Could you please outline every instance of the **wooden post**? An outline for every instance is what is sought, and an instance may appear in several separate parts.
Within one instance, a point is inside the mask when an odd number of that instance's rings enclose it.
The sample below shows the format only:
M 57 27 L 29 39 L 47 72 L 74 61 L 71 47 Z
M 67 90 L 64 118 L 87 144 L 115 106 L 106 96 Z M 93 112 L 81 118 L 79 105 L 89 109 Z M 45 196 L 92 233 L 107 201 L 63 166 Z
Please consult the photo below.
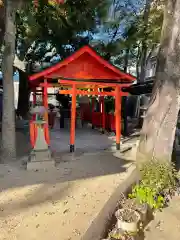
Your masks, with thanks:
M 102 107 L 101 100 L 102 102 L 101 96 L 98 95 L 98 105 L 100 116 L 100 120 L 99 124 L 100 126 L 98 127 L 102 128 L 102 120 L 101 115 L 102 117 L 101 105 Z M 98 90 L 99 91 L 100 91 L 99 87 Z
M 115 114 L 116 120 L 115 118 L 116 124 L 116 149 L 119 150 L 120 150 L 120 145 L 121 129 L 121 101 L 120 90 L 120 86 L 116 86 L 115 93 Z
M 93 123 L 94 121 L 93 122 L 94 117 L 94 113 L 95 103 L 95 99 L 92 95 L 92 107 L 91 105 L 92 109 L 91 115 L 92 113 L 91 117 L 92 129 L 94 129 Z
M 32 107 L 35 107 L 37 101 L 36 94 L 36 88 L 35 91 L 33 93 L 33 98 Z M 35 122 L 36 118 L 36 114 L 33 114 L 32 118 Z
M 33 93 L 33 107 L 35 107 L 37 99 L 36 98 L 36 88 L 35 91 Z
M 105 107 L 104 96 L 101 96 L 100 99 L 101 110 L 102 116 L 102 133 L 104 133 L 105 129 Z
M 48 109 L 48 101 L 47 86 L 47 81 L 45 78 L 44 82 L 45 82 L 43 90 L 43 104 L 47 111 Z M 48 110 L 45 114 L 45 119 L 48 123 Z
M 71 111 L 71 122 L 70 137 L 70 152 L 74 152 L 75 150 L 75 127 L 76 123 L 75 125 L 76 121 L 76 86 L 77 85 L 73 84 L 72 89 L 72 96 Z
M 45 112 L 44 118 L 46 122 L 45 127 L 44 125 L 44 130 L 46 138 L 46 142 L 47 142 L 49 146 L 50 142 L 49 129 L 48 118 L 48 95 L 47 91 L 48 87 L 47 88 L 48 84 L 47 86 L 47 81 L 45 78 L 44 82 L 43 95 L 43 104 L 46 109 L 46 114 Z

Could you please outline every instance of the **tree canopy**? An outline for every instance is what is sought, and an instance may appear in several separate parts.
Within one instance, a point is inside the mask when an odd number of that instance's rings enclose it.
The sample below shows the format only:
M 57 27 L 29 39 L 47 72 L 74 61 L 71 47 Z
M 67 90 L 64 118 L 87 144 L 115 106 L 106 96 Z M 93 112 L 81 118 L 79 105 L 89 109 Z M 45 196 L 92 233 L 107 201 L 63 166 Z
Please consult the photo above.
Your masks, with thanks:
M 92 44 L 102 56 L 111 61 L 118 66 L 124 68 L 127 56 L 127 48 L 128 50 L 128 65 L 136 68 L 136 74 L 139 74 L 142 55 L 142 44 L 145 36 L 144 31 L 144 21 L 143 17 L 144 3 L 142 0 L 137 1 L 127 0 L 123 1 L 115 0 L 116 1 L 102 0 L 98 1 L 92 0 L 83 0 L 79 1 L 67 0 L 62 4 L 59 4 L 59 1 L 42 0 L 34 1 L 29 0 L 24 3 L 22 9 L 17 10 L 16 19 L 17 34 L 16 35 L 16 53 L 21 60 L 31 62 L 38 62 L 38 66 L 45 67 L 53 61 L 57 61 L 64 58 L 77 49 L 86 44 Z M 146 43 L 148 47 L 147 59 L 150 57 L 152 52 L 159 42 L 163 18 L 163 11 L 164 1 L 160 0 L 153 0 L 151 4 L 150 13 L 148 19 L 148 25 L 146 31 Z M 1 30 L 0 39 L 4 31 L 3 16 L 3 7 L 0 7 L 1 14 L 0 29 Z
M 164 1 L 153 1 L 150 5 L 150 9 L 148 17 L 148 21 L 147 26 L 145 26 L 144 17 L 144 12 L 145 6 L 143 5 L 143 1 L 140 1 L 137 7 L 137 2 L 132 1 L 122 1 L 125 3 L 123 4 L 119 1 L 114 1 L 115 6 L 113 9 L 113 14 L 114 18 L 110 17 L 111 21 L 107 21 L 103 26 L 104 31 L 108 36 L 104 39 L 99 39 L 94 42 L 94 44 L 98 50 L 100 52 L 115 64 L 118 66 L 123 68 L 126 61 L 127 53 L 128 51 L 128 65 L 136 68 L 137 77 L 140 70 L 143 48 L 143 43 L 147 44 L 147 51 L 146 62 L 151 55 L 152 51 L 156 48 L 159 43 L 163 19 L 163 13 Z M 118 6 L 116 9 L 116 4 Z
M 38 61 L 40 62 L 48 60 L 52 57 L 56 56 L 62 58 L 67 56 L 78 48 L 89 43 L 96 31 L 97 22 L 102 21 L 106 15 L 108 10 L 108 1 L 104 0 L 98 1 L 87 1 L 86 0 L 78 1 L 67 0 L 64 4 L 52 4 L 47 1 L 39 0 L 39 4 L 35 7 L 33 3 L 27 3 L 22 10 L 17 10 L 16 26 L 17 24 L 17 54 L 22 59 L 30 60 L 34 62 Z

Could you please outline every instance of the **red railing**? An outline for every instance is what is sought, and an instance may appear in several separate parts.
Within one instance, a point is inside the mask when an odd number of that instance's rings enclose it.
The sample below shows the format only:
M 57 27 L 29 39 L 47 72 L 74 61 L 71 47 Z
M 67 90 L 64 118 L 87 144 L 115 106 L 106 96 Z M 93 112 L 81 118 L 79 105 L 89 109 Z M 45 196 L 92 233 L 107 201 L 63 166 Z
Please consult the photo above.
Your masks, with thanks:
M 92 115 L 92 124 L 93 126 L 98 128 L 102 127 L 102 113 L 98 112 L 93 112 Z
M 115 131 L 115 118 L 114 114 L 105 114 L 105 128 L 106 130 Z M 92 124 L 94 127 L 101 128 L 102 126 L 102 113 L 98 112 L 93 112 L 92 115 Z

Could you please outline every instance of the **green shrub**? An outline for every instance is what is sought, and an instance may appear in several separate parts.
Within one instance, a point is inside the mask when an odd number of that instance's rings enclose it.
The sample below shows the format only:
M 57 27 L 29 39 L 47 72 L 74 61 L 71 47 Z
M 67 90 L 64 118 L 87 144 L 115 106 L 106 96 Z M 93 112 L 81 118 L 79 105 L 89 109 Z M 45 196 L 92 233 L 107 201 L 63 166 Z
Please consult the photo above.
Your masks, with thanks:
M 159 196 L 156 191 L 147 186 L 145 186 L 141 183 L 136 185 L 135 185 L 132 190 L 132 192 L 133 193 L 129 194 L 129 198 L 135 198 L 137 199 L 139 203 L 143 204 L 144 203 L 148 204 L 152 209 L 158 209 L 162 208 L 165 204 L 167 202 L 165 202 L 166 200 L 163 195 L 159 194 Z
M 178 174 L 174 166 L 174 164 L 167 161 L 164 161 L 152 160 L 143 164 L 140 169 L 140 177 L 144 185 L 146 185 L 158 191 L 164 190 L 168 190 L 172 189 L 176 186 L 176 182 L 178 177 Z
M 165 161 L 161 161 L 153 160 L 154 161 L 149 161 L 142 164 L 140 169 L 140 177 L 141 181 L 132 188 L 132 192 L 133 193 L 129 194 L 129 198 L 136 198 L 139 203 L 146 203 L 153 209 L 159 209 L 166 205 L 169 200 L 169 196 L 175 189 L 178 177 L 178 175 L 173 164 Z

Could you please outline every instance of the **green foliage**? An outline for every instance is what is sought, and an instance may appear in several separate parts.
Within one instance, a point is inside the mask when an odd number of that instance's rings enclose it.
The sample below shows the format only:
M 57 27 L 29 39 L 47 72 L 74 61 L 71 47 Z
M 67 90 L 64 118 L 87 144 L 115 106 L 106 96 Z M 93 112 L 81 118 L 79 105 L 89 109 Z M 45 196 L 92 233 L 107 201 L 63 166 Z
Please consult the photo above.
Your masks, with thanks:
M 168 190 L 173 189 L 176 185 L 176 181 L 178 177 L 178 174 L 175 168 L 174 164 L 167 161 L 161 160 L 163 161 L 157 160 L 150 160 L 152 161 L 148 161 L 141 166 L 140 169 L 140 173 L 142 181 L 143 181 L 144 185 L 150 186 L 152 188 L 157 189 L 157 191 Z
M 88 44 L 92 37 L 92 34 L 96 31 L 97 21 L 101 21 L 108 11 L 109 1 L 105 0 L 96 1 L 94 0 L 82 0 L 80 1 L 68 0 L 63 4 L 57 4 L 53 5 L 44 0 L 39 0 L 38 8 L 35 8 L 32 2 L 28 1 L 23 7 L 24 8 L 17 11 L 16 26 L 17 24 L 17 53 L 21 59 L 25 59 L 28 61 L 37 61 L 41 62 L 44 61 L 44 56 L 47 52 L 51 52 L 55 47 L 56 53 L 60 55 L 62 59 L 68 56 L 72 52 L 83 45 Z
M 114 239 L 121 240 L 123 236 L 122 233 L 118 233 L 120 232 L 116 233 L 111 233 L 110 232 L 109 237 Z
M 103 26 L 103 32 L 105 32 L 107 36 L 104 41 L 101 39 L 94 44 L 98 52 L 104 57 L 109 60 L 118 67 L 123 68 L 130 66 L 136 68 L 137 76 L 141 65 L 144 43 L 147 47 L 147 62 L 153 51 L 156 48 L 160 41 L 160 37 L 163 19 L 163 13 L 164 1 L 159 1 L 153 0 L 151 6 L 148 18 L 148 23 L 145 28 L 144 15 L 144 7 L 141 8 L 136 6 L 143 6 L 145 2 L 141 1 L 137 2 L 131 1 L 124 1 L 124 5 L 121 1 L 114 1 L 114 10 L 112 16 Z M 128 49 L 128 61 L 126 61 L 126 55 Z
M 153 161 L 149 161 L 143 164 L 140 169 L 140 176 L 141 180 L 140 183 L 134 186 L 130 195 L 129 193 L 129 198 L 135 198 L 141 203 L 146 203 L 153 209 L 159 209 L 163 207 L 167 202 L 168 198 L 168 195 L 175 189 L 178 177 L 178 175 L 173 164 L 166 161 L 162 161 L 154 160 Z
M 157 194 L 156 190 L 152 188 L 145 185 L 141 182 L 140 184 L 134 186 L 130 195 L 129 193 L 129 198 L 136 198 L 141 204 L 146 203 L 153 209 L 159 209 L 163 207 L 165 203 L 165 200 L 163 196 L 161 195 L 157 195 Z
M 135 235 L 137 234 L 135 233 L 124 232 L 119 229 L 116 230 L 109 233 L 109 238 L 113 240 L 133 240 Z

